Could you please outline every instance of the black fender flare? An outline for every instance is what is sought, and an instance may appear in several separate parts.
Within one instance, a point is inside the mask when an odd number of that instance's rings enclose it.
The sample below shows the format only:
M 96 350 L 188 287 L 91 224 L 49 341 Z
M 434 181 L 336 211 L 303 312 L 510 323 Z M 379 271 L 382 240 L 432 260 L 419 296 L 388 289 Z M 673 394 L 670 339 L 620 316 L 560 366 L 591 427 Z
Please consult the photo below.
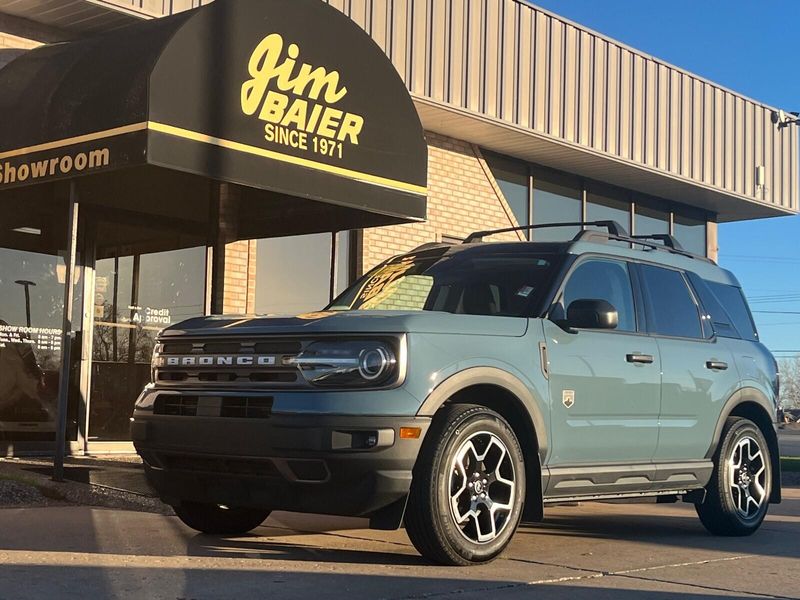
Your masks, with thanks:
M 774 421 L 775 405 L 761 390 L 753 387 L 744 387 L 733 393 L 724 404 L 717 421 L 714 431 L 713 438 L 706 454 L 706 458 L 712 458 L 719 444 L 723 429 L 726 421 L 736 408 L 746 403 L 755 404 L 762 410 L 768 421 L 772 423 L 771 427 L 762 428 L 765 437 L 769 446 L 772 466 L 773 478 L 772 492 L 770 498 L 770 503 L 780 503 L 782 495 L 781 482 L 780 456 L 776 426 Z

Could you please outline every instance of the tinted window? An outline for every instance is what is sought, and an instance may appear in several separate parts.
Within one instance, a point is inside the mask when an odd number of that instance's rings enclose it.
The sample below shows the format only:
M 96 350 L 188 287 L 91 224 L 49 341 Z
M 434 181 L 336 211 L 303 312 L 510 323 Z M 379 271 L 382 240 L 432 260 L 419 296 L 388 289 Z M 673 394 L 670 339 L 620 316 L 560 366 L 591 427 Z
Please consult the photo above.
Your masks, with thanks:
M 675 212 L 673 219 L 674 236 L 685 249 L 693 253 L 703 256 L 707 254 L 706 241 L 706 224 L 705 220 L 697 219 Z
M 634 229 L 635 235 L 665 234 L 669 233 L 669 213 L 665 210 L 637 203 L 635 210 Z
M 465 251 L 450 253 L 427 253 L 421 256 L 407 255 L 393 258 L 372 270 L 332 303 L 328 310 L 367 310 L 438 311 L 459 314 L 508 316 L 526 316 L 532 304 L 547 287 L 553 270 L 550 256 L 544 255 Z
M 606 300 L 618 310 L 619 320 L 617 330 L 626 331 L 636 331 L 635 310 L 632 289 L 627 264 L 620 261 L 592 259 L 581 263 L 571 274 L 565 287 L 563 301 L 564 309 L 568 308 L 571 302 L 582 299 L 595 299 Z
M 708 317 L 711 321 L 713 326 L 714 332 L 721 337 L 726 337 L 737 338 L 741 337 L 734 326 L 730 317 L 709 287 L 709 283 L 694 273 L 687 273 L 693 287 L 698 295 L 703 307 L 708 313 Z
M 540 224 L 564 222 L 581 222 L 582 210 L 582 192 L 581 187 L 577 182 L 556 174 L 536 172 L 534 176 L 533 223 Z M 579 227 L 558 227 L 535 230 L 532 233 L 532 240 L 537 241 L 561 241 L 569 239 L 578 233 Z
M 683 276 L 680 272 L 642 264 L 641 270 L 643 282 L 647 297 L 649 331 L 656 334 L 676 337 L 697 338 L 704 338 L 702 330 L 698 308 Z
M 486 158 L 488 164 L 497 183 L 514 214 L 518 225 L 527 225 L 529 221 L 529 177 L 527 164 L 504 157 L 487 153 Z M 530 232 L 524 232 L 528 238 Z
M 740 336 L 744 339 L 754 341 L 758 339 L 758 335 L 749 310 L 741 289 L 735 286 L 714 282 L 706 282 L 711 290 L 724 308 Z

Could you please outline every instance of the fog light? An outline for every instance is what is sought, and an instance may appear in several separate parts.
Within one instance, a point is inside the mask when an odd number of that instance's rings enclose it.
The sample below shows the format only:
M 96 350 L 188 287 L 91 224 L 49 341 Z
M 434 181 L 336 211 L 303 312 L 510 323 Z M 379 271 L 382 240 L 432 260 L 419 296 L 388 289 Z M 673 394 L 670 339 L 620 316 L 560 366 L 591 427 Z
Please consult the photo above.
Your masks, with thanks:
M 419 439 L 421 434 L 421 428 L 417 427 L 401 427 L 399 433 L 400 439 Z

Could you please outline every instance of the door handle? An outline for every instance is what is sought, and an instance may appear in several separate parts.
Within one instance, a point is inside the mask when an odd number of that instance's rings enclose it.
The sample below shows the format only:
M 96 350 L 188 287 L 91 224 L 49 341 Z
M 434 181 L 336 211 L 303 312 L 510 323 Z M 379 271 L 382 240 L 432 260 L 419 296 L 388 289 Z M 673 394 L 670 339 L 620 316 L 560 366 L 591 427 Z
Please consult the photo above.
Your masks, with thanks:
M 626 355 L 627 362 L 631 363 L 646 364 L 650 364 L 654 362 L 654 358 L 652 355 L 646 354 L 631 353 Z
M 705 365 L 707 369 L 714 370 L 727 370 L 728 368 L 727 362 L 708 360 Z

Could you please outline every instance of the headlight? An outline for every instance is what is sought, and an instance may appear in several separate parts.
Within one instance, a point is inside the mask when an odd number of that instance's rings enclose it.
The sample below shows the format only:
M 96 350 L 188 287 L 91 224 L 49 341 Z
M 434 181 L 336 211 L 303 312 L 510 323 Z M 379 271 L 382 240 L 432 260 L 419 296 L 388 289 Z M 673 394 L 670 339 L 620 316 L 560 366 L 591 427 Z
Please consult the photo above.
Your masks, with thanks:
M 346 341 L 323 341 L 313 342 L 290 362 L 297 366 L 306 380 L 316 386 L 367 387 L 380 386 L 390 381 L 398 373 L 398 363 L 395 352 L 389 343 L 376 340 L 350 340 Z

